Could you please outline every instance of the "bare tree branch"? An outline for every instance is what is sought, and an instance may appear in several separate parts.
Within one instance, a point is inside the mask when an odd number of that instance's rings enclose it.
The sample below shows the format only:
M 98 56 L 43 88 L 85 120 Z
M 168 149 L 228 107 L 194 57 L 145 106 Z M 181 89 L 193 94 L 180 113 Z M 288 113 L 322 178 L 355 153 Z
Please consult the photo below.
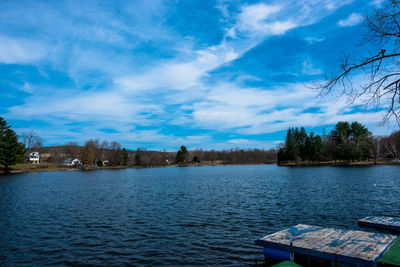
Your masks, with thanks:
M 363 59 L 352 62 L 349 56 L 345 56 L 340 68 L 339 72 L 327 78 L 324 82 L 312 86 L 320 91 L 320 95 L 326 95 L 331 93 L 338 87 L 342 90 L 341 94 L 347 96 L 353 103 L 357 100 L 367 106 L 374 103 L 378 108 L 382 108 L 386 109 L 386 113 L 383 119 L 384 124 L 394 117 L 400 126 L 400 70 L 398 69 L 400 65 L 400 0 L 388 0 L 386 6 L 380 9 L 376 9 L 371 15 L 365 15 L 364 24 L 369 31 L 366 37 L 367 42 L 373 42 L 377 43 L 380 51 L 374 55 Z M 369 74 L 369 78 L 363 81 L 364 85 L 358 85 L 358 89 L 353 86 L 353 80 L 359 73 L 364 73 Z

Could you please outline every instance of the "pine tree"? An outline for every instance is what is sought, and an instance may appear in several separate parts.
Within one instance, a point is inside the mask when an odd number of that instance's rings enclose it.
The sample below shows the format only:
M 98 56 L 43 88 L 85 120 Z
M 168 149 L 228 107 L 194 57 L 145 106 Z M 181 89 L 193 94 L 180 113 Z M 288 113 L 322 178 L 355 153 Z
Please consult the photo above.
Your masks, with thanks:
M 368 129 L 363 125 L 357 122 L 353 122 L 351 125 L 351 137 L 352 141 L 351 152 L 351 158 L 354 160 L 360 160 L 364 159 L 368 156 L 370 147 L 371 147 L 373 142 L 372 133 L 368 131 Z
M 137 166 L 141 166 L 141 159 L 140 154 L 140 150 L 138 147 L 135 157 L 135 162 Z
M 200 163 L 200 161 L 197 155 L 195 155 L 192 160 L 193 164 L 194 162 L 195 164 Z
M 176 157 L 176 161 L 179 163 L 185 163 L 186 159 L 186 155 L 188 154 L 187 148 L 185 146 L 181 146 L 181 148 L 177 153 Z
M 10 166 L 23 161 L 26 152 L 25 145 L 22 143 L 18 142 L 18 137 L 14 131 L 9 127 L 4 119 L 0 117 L 0 164 L 4 166 L 6 172 L 9 172 L 9 166 Z
M 334 150 L 334 157 L 338 159 L 343 160 L 349 161 L 351 157 L 350 145 L 351 141 L 350 138 L 351 132 L 351 128 L 348 122 L 338 122 L 336 125 L 334 130 L 332 130 L 331 135 L 333 139 L 335 147 Z
M 122 164 L 123 166 L 127 166 L 128 157 L 128 153 L 124 147 L 122 150 Z
M 298 157 L 298 149 L 295 138 L 295 131 L 293 128 L 289 128 L 287 132 L 286 141 L 285 140 L 286 156 L 286 160 L 291 161 L 297 161 Z

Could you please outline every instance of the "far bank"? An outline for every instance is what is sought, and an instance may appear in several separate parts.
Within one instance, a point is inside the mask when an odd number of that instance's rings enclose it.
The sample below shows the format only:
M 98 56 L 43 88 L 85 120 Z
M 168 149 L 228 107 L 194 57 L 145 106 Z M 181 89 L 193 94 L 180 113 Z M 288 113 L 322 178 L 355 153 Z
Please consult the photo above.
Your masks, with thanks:
M 194 164 L 171 164 L 159 166 L 160 165 L 138 166 L 113 166 L 91 167 L 86 167 L 80 168 L 67 166 L 54 163 L 44 163 L 36 164 L 22 163 L 11 166 L 9 174 L 17 174 L 31 172 L 65 171 L 79 171 L 102 170 L 122 169 L 133 168 L 139 169 L 144 168 L 180 167 L 198 167 L 205 166 L 244 165 L 266 165 L 275 164 L 282 167 L 321 167 L 325 166 L 336 167 L 365 167 L 379 165 L 400 165 L 400 164 L 393 161 L 383 160 L 375 162 L 373 161 L 344 162 L 325 161 L 327 162 L 293 162 L 279 163 L 272 161 L 260 163 L 249 162 L 247 163 L 229 163 L 221 161 L 205 162 Z M 3 168 L 0 167 L 0 174 L 6 174 Z

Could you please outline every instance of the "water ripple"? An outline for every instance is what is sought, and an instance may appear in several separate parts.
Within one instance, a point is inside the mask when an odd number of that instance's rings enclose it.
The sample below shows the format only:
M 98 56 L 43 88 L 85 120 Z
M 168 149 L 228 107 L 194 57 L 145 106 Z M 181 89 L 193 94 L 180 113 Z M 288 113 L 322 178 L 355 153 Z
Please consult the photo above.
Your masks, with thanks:
M 130 169 L 110 171 L 31 173 L 0 177 L 0 266 L 58 265 L 75 266 L 119 266 L 123 265 L 136 266 L 150 265 L 169 266 L 219 265 L 240 266 L 253 264 L 255 259 L 262 257 L 262 250 L 254 245 L 254 238 L 300 223 L 358 229 L 357 219 L 369 215 L 399 214 L 400 204 L 399 168 L 395 166 L 382 166 L 363 168 L 288 168 L 270 165 L 232 166 L 178 168 Z

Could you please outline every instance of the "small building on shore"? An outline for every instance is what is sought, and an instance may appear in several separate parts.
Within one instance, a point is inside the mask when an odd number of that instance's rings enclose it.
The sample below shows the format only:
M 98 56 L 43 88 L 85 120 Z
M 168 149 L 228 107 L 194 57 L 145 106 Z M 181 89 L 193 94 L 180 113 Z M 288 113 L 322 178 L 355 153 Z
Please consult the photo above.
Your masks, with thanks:
M 79 159 L 76 159 L 68 158 L 64 160 L 62 164 L 66 166 L 74 167 L 78 167 L 82 165 L 82 164 Z
M 40 157 L 39 152 L 32 152 L 30 153 L 29 153 L 27 157 L 27 161 L 32 164 L 39 164 L 40 160 Z

